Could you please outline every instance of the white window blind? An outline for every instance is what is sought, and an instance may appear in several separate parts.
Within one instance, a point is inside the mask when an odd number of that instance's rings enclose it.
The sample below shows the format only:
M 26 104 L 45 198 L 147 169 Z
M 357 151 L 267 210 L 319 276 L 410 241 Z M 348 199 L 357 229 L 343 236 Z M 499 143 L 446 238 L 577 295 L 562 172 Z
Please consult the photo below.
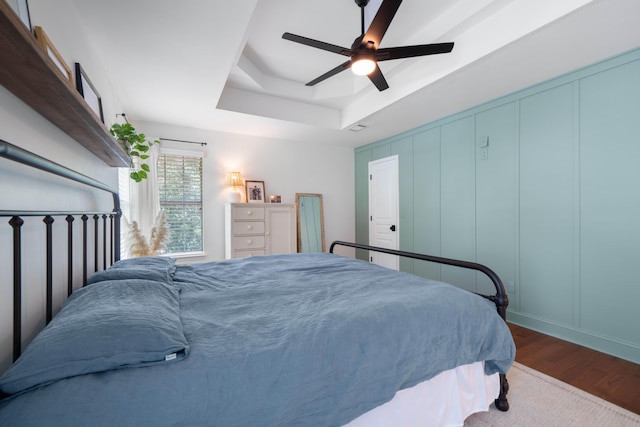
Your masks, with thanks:
M 157 167 L 160 206 L 165 212 L 171 233 L 169 244 L 165 252 L 171 254 L 197 252 L 203 252 L 202 223 L 203 219 L 202 208 L 202 157 L 176 154 L 160 154 Z

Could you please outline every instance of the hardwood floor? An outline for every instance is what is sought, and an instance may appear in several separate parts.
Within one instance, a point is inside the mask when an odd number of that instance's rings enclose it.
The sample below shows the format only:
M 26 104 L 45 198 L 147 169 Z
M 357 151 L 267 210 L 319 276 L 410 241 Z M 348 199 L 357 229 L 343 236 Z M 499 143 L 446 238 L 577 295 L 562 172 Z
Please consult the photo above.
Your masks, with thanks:
M 516 345 L 516 361 L 522 364 L 560 380 L 640 415 L 640 365 L 524 328 L 510 323 L 509 325 Z

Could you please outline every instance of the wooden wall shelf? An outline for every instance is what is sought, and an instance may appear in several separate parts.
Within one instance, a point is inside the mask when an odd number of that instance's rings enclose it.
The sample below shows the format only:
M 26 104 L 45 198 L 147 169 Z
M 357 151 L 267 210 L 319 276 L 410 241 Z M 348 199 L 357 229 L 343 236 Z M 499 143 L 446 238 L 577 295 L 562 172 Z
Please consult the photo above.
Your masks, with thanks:
M 65 79 L 53 62 L 37 43 L 35 38 L 5 1 L 0 0 L 0 82 L 3 86 L 110 166 L 123 167 L 129 166 L 129 157 L 112 136 L 106 127 L 89 107 L 70 81 Z

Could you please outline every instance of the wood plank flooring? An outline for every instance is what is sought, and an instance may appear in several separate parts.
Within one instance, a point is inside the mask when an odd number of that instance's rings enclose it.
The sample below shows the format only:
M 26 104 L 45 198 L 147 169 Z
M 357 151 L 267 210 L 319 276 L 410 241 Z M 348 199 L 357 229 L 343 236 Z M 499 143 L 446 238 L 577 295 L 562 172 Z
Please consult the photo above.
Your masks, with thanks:
M 546 335 L 509 323 L 510 328 L 516 345 L 516 358 L 517 362 L 583 390 L 635 413 L 640 414 L 640 365 Z

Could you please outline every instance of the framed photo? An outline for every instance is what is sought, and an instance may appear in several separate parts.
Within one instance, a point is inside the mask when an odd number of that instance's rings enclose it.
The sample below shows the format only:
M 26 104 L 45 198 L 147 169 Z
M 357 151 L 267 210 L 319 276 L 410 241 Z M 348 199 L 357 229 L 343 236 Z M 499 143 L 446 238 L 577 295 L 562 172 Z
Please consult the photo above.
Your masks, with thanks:
M 32 29 L 33 30 L 30 18 L 28 0 L 7 0 L 7 2 L 31 33 Z
M 248 203 L 265 203 L 265 186 L 264 181 L 255 181 L 245 180 L 246 194 L 246 199 Z
M 35 32 L 36 39 L 38 43 L 46 53 L 66 79 L 73 85 L 73 79 L 71 70 L 65 62 L 62 56 L 55 47 L 50 40 L 44 31 L 41 26 L 35 26 L 34 30 Z
M 270 203 L 280 203 L 282 202 L 282 198 L 281 195 L 270 195 Z
M 78 91 L 82 96 L 90 107 L 104 124 L 104 120 L 101 97 L 95 87 L 91 82 L 83 69 L 79 63 L 75 63 L 75 73 L 76 87 Z

